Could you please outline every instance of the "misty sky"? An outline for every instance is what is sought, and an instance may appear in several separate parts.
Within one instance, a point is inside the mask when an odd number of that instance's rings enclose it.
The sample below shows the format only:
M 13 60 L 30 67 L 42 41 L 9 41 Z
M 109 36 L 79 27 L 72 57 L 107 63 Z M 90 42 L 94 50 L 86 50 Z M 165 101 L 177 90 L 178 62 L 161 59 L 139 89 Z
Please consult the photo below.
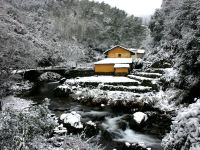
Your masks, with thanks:
M 133 14 L 135 16 L 148 16 L 154 13 L 154 12 L 156 8 L 160 8 L 162 1 L 163 0 L 93 0 L 96 1 L 101 2 L 103 1 L 108 4 L 109 4 L 114 7 L 116 6 L 118 8 L 124 10 L 129 14 Z

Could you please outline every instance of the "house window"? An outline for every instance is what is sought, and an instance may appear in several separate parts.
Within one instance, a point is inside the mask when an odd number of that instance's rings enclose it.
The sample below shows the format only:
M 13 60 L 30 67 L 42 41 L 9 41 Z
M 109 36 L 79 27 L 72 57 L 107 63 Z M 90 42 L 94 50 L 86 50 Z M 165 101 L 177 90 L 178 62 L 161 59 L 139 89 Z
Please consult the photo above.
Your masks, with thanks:
M 118 54 L 118 57 L 121 57 L 121 54 Z

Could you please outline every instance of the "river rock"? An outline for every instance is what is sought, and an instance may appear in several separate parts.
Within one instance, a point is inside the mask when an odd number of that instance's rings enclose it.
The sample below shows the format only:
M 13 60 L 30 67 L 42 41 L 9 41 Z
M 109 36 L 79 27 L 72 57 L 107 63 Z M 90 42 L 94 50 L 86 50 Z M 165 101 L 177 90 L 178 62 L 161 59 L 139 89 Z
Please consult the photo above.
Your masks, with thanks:
M 96 124 L 94 122 L 90 121 L 89 121 L 87 122 L 86 122 L 84 130 L 84 133 L 89 137 L 91 137 L 98 134 L 99 131 Z
M 42 74 L 39 76 L 39 81 L 42 82 L 49 82 L 60 81 L 62 78 L 62 76 L 56 73 L 52 72 L 46 72 Z
M 128 125 L 128 123 L 124 120 L 118 120 L 117 123 L 118 128 L 123 130 L 127 130 L 126 129 Z
M 130 120 L 129 125 L 131 129 L 138 130 L 140 131 L 146 124 L 146 122 L 148 118 L 148 117 L 145 113 L 141 112 L 138 112 L 134 113 L 132 118 Z
M 58 86 L 54 91 L 53 90 L 54 96 L 61 97 L 65 97 L 70 96 L 68 95 L 72 93 L 72 91 L 71 86 L 70 86 L 66 84 Z
M 77 112 L 73 111 L 70 113 L 62 114 L 60 117 L 60 122 L 62 122 L 65 128 L 66 127 L 68 131 L 68 133 L 78 133 L 82 131 L 83 129 L 83 124 L 81 122 L 81 114 L 80 116 Z
M 148 150 L 148 149 L 144 147 L 139 144 L 134 143 L 122 142 L 117 142 L 116 146 L 117 146 L 118 149 L 123 150 Z
M 142 121 L 146 121 L 148 118 L 146 114 L 142 112 L 137 112 L 133 114 L 133 117 L 135 121 L 139 124 L 141 124 Z
M 144 112 L 148 115 L 148 119 L 146 123 L 147 125 L 147 126 L 145 130 L 150 133 L 153 134 L 158 135 L 156 134 L 164 135 L 170 131 L 171 120 L 171 116 L 167 114 L 163 114 L 160 112 L 152 111 L 148 111 L 150 112 Z
M 59 83 L 64 84 L 64 83 L 66 80 L 66 78 L 61 78 L 59 82 Z
M 54 129 L 54 133 L 57 134 L 61 135 L 67 133 L 67 129 L 62 125 L 64 124 L 60 124 L 59 126 Z
M 13 93 L 17 95 L 19 95 L 23 94 L 27 91 L 31 90 L 32 89 L 34 84 L 28 81 L 22 81 L 19 83 L 15 83 L 15 84 L 11 86 L 9 90 Z
M 163 59 L 162 60 L 158 60 L 154 62 L 151 66 L 153 68 L 171 68 L 172 66 L 171 62 L 169 60 Z

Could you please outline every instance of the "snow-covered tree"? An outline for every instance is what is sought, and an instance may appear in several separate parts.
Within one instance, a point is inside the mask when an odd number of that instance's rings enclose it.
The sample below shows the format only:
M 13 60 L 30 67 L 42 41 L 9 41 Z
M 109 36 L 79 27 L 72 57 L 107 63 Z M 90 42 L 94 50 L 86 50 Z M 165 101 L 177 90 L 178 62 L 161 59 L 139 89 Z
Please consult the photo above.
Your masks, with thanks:
M 197 102 L 190 105 L 189 106 L 178 111 L 178 115 L 177 116 L 173 118 L 173 123 L 172 121 L 171 129 L 170 133 L 166 135 L 166 136 L 162 141 L 162 145 L 164 149 L 165 150 L 196 150 L 200 149 L 200 100 L 197 100 Z
M 150 42 L 151 50 L 151 54 L 148 54 L 148 59 L 157 62 L 164 60 L 173 64 L 173 67 L 177 68 L 179 75 L 181 76 L 176 84 L 177 87 L 183 89 L 188 90 L 188 93 L 191 93 L 193 91 L 199 91 L 200 80 L 199 76 L 200 70 L 200 64 L 199 60 L 200 56 L 200 27 L 199 29 L 200 23 L 200 12 L 199 14 L 200 6 L 200 0 L 164 0 L 161 9 L 156 11 L 150 23 L 149 27 L 151 31 L 151 35 L 154 40 Z M 193 92 L 193 94 L 188 94 L 191 95 L 184 100 L 191 101 L 195 98 L 199 96 L 198 92 Z

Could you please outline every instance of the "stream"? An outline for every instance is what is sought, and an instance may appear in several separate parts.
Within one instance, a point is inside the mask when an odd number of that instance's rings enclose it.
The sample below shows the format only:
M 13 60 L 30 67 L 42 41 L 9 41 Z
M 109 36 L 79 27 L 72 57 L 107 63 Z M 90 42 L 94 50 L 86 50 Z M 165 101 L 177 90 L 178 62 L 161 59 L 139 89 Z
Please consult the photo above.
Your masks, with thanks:
M 32 89 L 32 91 L 24 96 L 22 97 L 26 99 L 30 99 L 39 104 L 40 102 L 41 104 L 45 97 L 50 99 L 49 109 L 59 117 L 62 113 L 67 113 L 72 111 L 76 111 L 78 113 L 82 116 L 82 121 L 85 122 L 91 120 L 97 124 L 97 125 L 100 129 L 101 133 L 105 133 L 104 134 L 100 134 L 100 143 L 104 148 L 105 146 L 105 150 L 120 149 L 120 143 L 125 142 L 134 143 L 138 143 L 141 145 L 145 145 L 152 150 L 161 150 L 161 137 L 157 135 L 151 135 L 147 133 L 138 132 L 131 129 L 130 129 L 128 125 L 123 129 L 119 128 L 119 124 L 118 124 L 121 119 L 127 115 L 131 115 L 129 113 L 121 111 L 122 110 L 115 111 L 117 110 L 113 110 L 107 106 L 103 107 L 93 107 L 85 106 L 73 100 L 70 96 L 65 98 L 61 98 L 55 97 L 53 94 L 53 90 L 61 83 L 57 82 L 49 82 L 51 83 L 46 83 L 38 86 Z M 129 124 L 126 121 L 125 124 Z M 108 132 L 103 132 L 106 131 Z

